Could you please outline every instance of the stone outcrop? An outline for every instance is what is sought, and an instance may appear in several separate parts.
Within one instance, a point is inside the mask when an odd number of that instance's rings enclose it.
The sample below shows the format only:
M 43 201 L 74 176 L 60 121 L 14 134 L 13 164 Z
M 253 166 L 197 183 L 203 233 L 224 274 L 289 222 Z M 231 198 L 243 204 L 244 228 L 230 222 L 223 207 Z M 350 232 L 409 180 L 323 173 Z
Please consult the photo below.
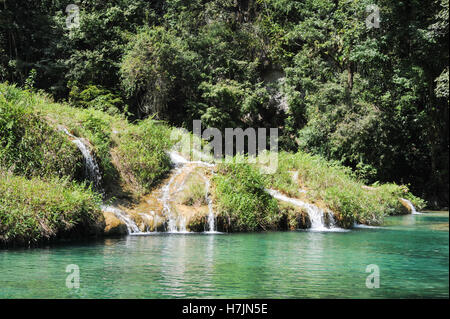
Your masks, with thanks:
M 127 228 L 124 222 L 119 219 L 114 213 L 110 212 L 103 212 L 103 215 L 105 219 L 105 223 L 104 234 L 107 235 L 122 235 L 127 234 Z

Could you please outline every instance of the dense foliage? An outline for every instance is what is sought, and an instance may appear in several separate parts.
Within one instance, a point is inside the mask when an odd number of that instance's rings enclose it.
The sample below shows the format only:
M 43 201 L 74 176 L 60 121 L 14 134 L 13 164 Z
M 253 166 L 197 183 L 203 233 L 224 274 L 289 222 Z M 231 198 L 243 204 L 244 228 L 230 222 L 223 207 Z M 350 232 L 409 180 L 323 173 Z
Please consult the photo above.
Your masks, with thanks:
M 73 143 L 71 143 L 60 133 L 51 128 L 43 118 L 35 113 L 33 108 L 27 104 L 19 103 L 20 98 L 17 96 L 21 94 L 19 90 L 6 90 L 6 86 L 0 86 L 0 166 L 13 173 L 31 177 L 37 176 L 46 178 L 67 176 L 73 180 L 78 176 L 77 171 L 80 167 L 81 159 L 81 155 Z
M 100 197 L 91 190 L 86 190 L 84 186 L 66 180 L 54 179 L 46 181 L 36 178 L 28 179 L 24 177 L 11 175 L 0 169 L 0 246 L 14 244 L 31 245 L 44 240 L 71 236 L 76 237 L 93 235 L 102 232 L 102 225 L 104 221 L 99 209 Z
M 65 104 L 55 103 L 47 94 L 39 94 L 10 85 L 0 83 L 0 245 L 32 245 L 47 240 L 65 237 L 84 237 L 103 233 L 104 220 L 100 211 L 101 201 L 119 196 L 132 197 L 149 190 L 164 177 L 171 167 L 166 151 L 175 141 L 170 140 L 171 128 L 150 118 L 131 124 L 121 115 L 111 115 L 91 106 L 86 109 L 79 109 Z M 99 163 L 103 180 L 104 198 L 85 180 L 82 155 L 66 133 L 62 132 L 63 128 L 86 142 Z
M 217 205 L 219 220 L 226 225 L 220 227 L 230 231 L 245 231 L 266 230 L 275 229 L 279 219 L 278 208 L 277 201 L 273 198 L 265 191 L 264 186 L 263 177 L 257 169 L 247 164 L 237 163 L 229 163 L 227 164 L 221 164 L 218 170 L 218 174 L 214 176 L 215 190 L 215 201 Z
M 391 0 L 304 0 L 169 0 L 165 1 L 119 0 L 109 1 L 91 0 L 27 1 L 4 0 L 0 5 L 0 81 L 14 82 L 25 87 L 45 90 L 58 99 L 66 99 L 81 108 L 92 108 L 114 114 L 120 112 L 134 119 L 156 114 L 158 118 L 191 129 L 193 119 L 201 119 L 204 125 L 223 129 L 227 127 L 280 127 L 280 146 L 286 150 L 311 152 L 350 167 L 367 183 L 390 182 L 409 184 L 412 191 L 427 198 L 432 206 L 448 206 L 448 107 L 449 101 L 448 72 L 448 0 L 403 1 Z M 80 24 L 78 28 L 67 29 L 65 8 L 72 2 L 80 7 Z M 367 5 L 378 5 L 381 19 L 379 28 L 366 28 Z
M 166 126 L 157 123 L 150 119 L 146 119 L 133 126 L 131 126 L 119 134 L 119 144 L 117 150 L 118 157 L 124 171 L 129 172 L 134 176 L 142 192 L 150 190 L 171 168 L 170 160 L 166 153 L 174 141 L 170 141 L 170 129 Z
M 265 184 L 267 188 L 272 188 L 280 191 L 291 197 L 302 197 L 300 190 L 307 192 L 303 196 L 307 202 L 314 202 L 318 205 L 331 210 L 336 214 L 337 220 L 343 227 L 352 227 L 354 222 L 371 225 L 381 224 L 385 216 L 408 213 L 398 199 L 403 198 L 410 200 L 419 210 L 425 207 L 425 202 L 421 199 L 414 196 L 407 187 L 394 184 L 385 184 L 366 187 L 361 181 L 348 167 L 343 166 L 337 162 L 326 161 L 322 157 L 310 155 L 300 151 L 295 154 L 283 152 L 279 154 L 279 165 L 276 174 L 265 175 Z
M 48 96 L 23 90 L 10 85 L 0 84 L 0 143 L 0 164 L 13 173 L 29 177 L 36 176 L 47 178 L 57 176 L 80 180 L 80 171 L 82 160 L 81 153 L 60 129 L 65 128 L 75 136 L 83 138 L 88 142 L 99 163 L 106 191 L 115 191 L 109 188 L 123 181 L 135 192 L 146 192 L 170 170 L 170 162 L 166 152 L 176 140 L 172 141 L 170 137 L 171 129 L 163 123 L 157 122 L 150 118 L 131 124 L 121 115 L 116 114 L 112 115 L 94 108 L 80 109 L 65 104 L 55 103 Z

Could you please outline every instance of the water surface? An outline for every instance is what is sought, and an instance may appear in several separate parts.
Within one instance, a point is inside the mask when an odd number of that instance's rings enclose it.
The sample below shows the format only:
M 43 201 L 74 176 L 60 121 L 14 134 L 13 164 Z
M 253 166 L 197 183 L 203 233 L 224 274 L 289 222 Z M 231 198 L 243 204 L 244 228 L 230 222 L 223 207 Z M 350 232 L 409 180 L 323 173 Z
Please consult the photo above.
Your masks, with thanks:
M 384 227 L 369 229 L 356 229 L 349 232 L 308 232 L 304 231 L 214 235 L 210 234 L 162 234 L 147 236 L 130 236 L 87 243 L 56 245 L 44 248 L 0 251 L 0 298 L 449 298 L 449 241 L 448 212 L 422 214 L 388 218 Z M 80 268 L 80 289 L 70 289 L 66 287 L 66 266 L 74 263 Z M 376 264 L 380 270 L 380 289 L 370 289 L 366 288 L 366 266 Z

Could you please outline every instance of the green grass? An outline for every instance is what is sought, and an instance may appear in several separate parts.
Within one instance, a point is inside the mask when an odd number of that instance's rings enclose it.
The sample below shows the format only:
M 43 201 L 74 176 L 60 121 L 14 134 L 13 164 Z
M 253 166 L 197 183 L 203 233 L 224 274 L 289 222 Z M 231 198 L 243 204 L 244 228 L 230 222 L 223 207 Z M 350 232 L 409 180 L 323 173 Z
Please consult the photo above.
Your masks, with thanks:
M 49 157 L 57 158 L 61 156 L 80 161 L 77 149 L 57 130 L 61 127 L 65 127 L 75 136 L 84 138 L 88 140 L 99 162 L 105 185 L 119 183 L 121 173 L 125 175 L 132 175 L 132 180 L 136 181 L 138 191 L 144 193 L 150 190 L 170 170 L 170 161 L 165 152 L 174 144 L 170 138 L 171 128 L 164 124 L 148 119 L 132 124 L 122 115 L 111 115 L 96 109 L 90 108 L 86 109 L 76 108 L 64 103 L 55 103 L 50 97 L 43 93 L 39 94 L 20 89 L 12 85 L 0 84 L 0 99 L 16 112 L 23 109 L 32 117 L 38 117 L 46 128 L 46 132 L 41 132 L 41 139 L 46 139 L 52 135 L 59 136 L 63 144 L 70 148 L 71 153 L 63 149 L 59 152 L 50 154 Z M 117 150 L 119 163 L 113 163 L 111 153 L 112 149 Z M 9 157 L 29 152 L 26 146 Z M 73 167 L 72 163 L 65 163 L 62 167 Z M 125 172 L 119 172 L 122 168 Z
M 135 125 L 129 126 L 118 135 L 118 145 L 117 152 L 124 169 L 134 175 L 140 186 L 142 192 L 148 191 L 168 173 L 171 167 L 170 159 L 165 152 L 172 146 L 175 141 L 171 141 L 170 136 L 171 129 L 165 125 L 156 122 L 151 119 L 147 119 L 139 122 Z
M 408 191 L 407 187 L 393 184 L 374 185 L 371 189 L 364 188 L 362 183 L 349 168 L 325 160 L 318 156 L 314 156 L 301 152 L 294 154 L 280 151 L 278 159 L 278 169 L 275 174 L 265 175 L 265 187 L 276 189 L 292 197 L 299 197 L 299 188 L 307 190 L 308 201 L 321 203 L 336 213 L 341 226 L 350 227 L 356 222 L 372 225 L 380 224 L 385 216 L 406 213 L 398 199 L 402 197 L 410 199 L 419 210 L 425 206 L 425 202 Z M 290 172 L 298 171 L 298 181 L 294 181 Z
M 75 179 L 78 168 L 80 170 L 82 157 L 76 146 L 72 143 L 61 133 L 55 130 L 47 124 L 44 118 L 38 114 L 35 114 L 34 110 L 30 105 L 19 100 L 10 99 L 8 95 L 4 95 L 4 87 L 0 85 L 0 165 L 13 173 L 29 177 L 38 176 L 44 178 L 62 177 L 66 176 L 71 179 Z
M 244 163 L 236 163 L 236 159 L 235 162 L 219 164 L 218 171 L 213 179 L 214 187 L 214 199 L 219 220 L 218 224 L 222 224 L 224 229 L 228 231 L 253 231 L 275 229 L 279 221 L 278 206 L 277 201 L 268 194 L 264 189 L 264 180 L 258 169 Z
M 193 182 L 187 183 L 187 184 L 184 191 L 183 192 L 181 200 L 180 199 L 181 204 L 189 206 L 197 206 L 206 205 L 207 203 L 205 196 L 206 192 L 206 188 L 204 182 L 202 181 L 191 181 Z
M 82 185 L 66 180 L 56 178 L 46 181 L 36 178 L 28 179 L 24 177 L 11 175 L 0 169 L 0 245 L 32 245 L 47 240 L 61 237 L 81 235 L 85 236 L 95 234 L 103 230 L 103 216 L 100 211 L 100 197 L 92 191 L 87 189 Z

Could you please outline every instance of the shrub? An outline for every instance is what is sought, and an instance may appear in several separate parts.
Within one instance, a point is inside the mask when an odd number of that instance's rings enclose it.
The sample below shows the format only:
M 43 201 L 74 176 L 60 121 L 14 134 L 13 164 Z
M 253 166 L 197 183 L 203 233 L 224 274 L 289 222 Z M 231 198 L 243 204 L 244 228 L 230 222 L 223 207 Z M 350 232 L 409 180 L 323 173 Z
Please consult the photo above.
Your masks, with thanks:
M 182 196 L 181 202 L 183 205 L 194 206 L 198 206 L 205 205 L 207 204 L 205 196 L 206 191 L 205 189 L 205 185 L 203 181 L 199 181 L 201 182 L 192 182 L 188 184 Z
M 46 181 L 36 178 L 28 179 L 24 177 L 10 175 L 0 168 L 0 245 L 23 244 L 31 245 L 44 240 L 67 236 L 94 234 L 102 230 L 104 226 L 100 209 L 100 197 L 91 190 L 82 185 L 56 178 Z
M 38 176 L 47 178 L 68 176 L 71 180 L 75 178 L 81 162 L 81 155 L 75 146 L 71 143 L 59 132 L 48 125 L 41 115 L 35 113 L 33 109 L 27 104 L 16 102 L 9 102 L 3 94 L 4 87 L 0 87 L 0 131 L 0 164 L 11 172 L 29 177 Z M 17 92 L 10 92 L 16 95 Z
M 170 129 L 165 125 L 156 122 L 150 118 L 139 122 L 136 125 L 130 126 L 119 134 L 118 140 L 119 140 L 117 151 L 119 158 L 126 172 L 133 174 L 140 185 L 142 191 L 147 191 L 169 171 L 171 167 L 170 160 L 166 152 L 174 142 L 170 140 Z
M 89 85 L 85 88 L 81 89 L 74 85 L 69 93 L 70 101 L 73 105 L 84 108 L 91 108 L 105 112 L 111 115 L 119 114 L 121 109 L 124 107 L 124 103 L 122 99 L 117 95 L 106 89 L 93 85 Z
M 237 163 L 235 159 L 232 163 L 219 164 L 218 173 L 214 176 L 213 181 L 215 185 L 215 200 L 219 217 L 222 221 L 217 224 L 225 224 L 224 228 L 233 231 L 245 231 L 266 230 L 275 228 L 279 220 L 278 207 L 277 201 L 270 196 L 264 189 L 264 181 L 262 176 L 257 169 L 247 164 Z
M 277 173 L 265 176 L 265 187 L 278 189 L 292 197 L 298 196 L 300 187 L 307 191 L 306 195 L 311 202 L 321 202 L 335 213 L 339 223 L 344 227 L 351 228 L 354 222 L 369 224 L 380 224 L 385 216 L 399 214 L 405 212 L 399 201 L 399 197 L 404 197 L 412 201 L 419 209 L 424 207 L 424 201 L 411 194 L 406 186 L 401 186 L 394 184 L 373 185 L 375 187 L 365 187 L 364 183 L 348 168 L 334 162 L 327 161 L 319 156 L 315 156 L 300 152 L 296 154 L 281 152 L 278 159 L 278 168 Z M 298 180 L 294 181 L 290 172 L 298 171 Z

